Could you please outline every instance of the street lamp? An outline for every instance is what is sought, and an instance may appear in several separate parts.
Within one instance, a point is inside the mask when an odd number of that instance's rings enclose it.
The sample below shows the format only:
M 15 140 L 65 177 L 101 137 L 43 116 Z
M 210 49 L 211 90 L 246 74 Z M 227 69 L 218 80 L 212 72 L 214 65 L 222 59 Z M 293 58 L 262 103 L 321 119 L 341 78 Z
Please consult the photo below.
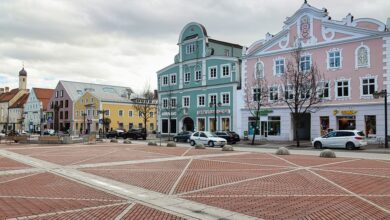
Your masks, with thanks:
M 373 97 L 376 99 L 380 98 L 378 97 L 383 97 L 384 99 L 384 105 L 385 123 L 385 148 L 388 148 L 388 129 L 387 108 L 387 98 L 388 94 L 386 89 L 383 90 L 379 92 L 377 91 L 374 92 Z
M 97 110 L 98 114 L 102 114 L 102 118 L 103 130 L 103 137 L 105 133 L 105 117 L 104 119 L 105 114 L 109 111 L 107 110 Z
M 217 129 L 217 106 L 220 107 L 222 106 L 222 103 L 221 102 L 215 103 L 217 102 L 210 102 L 210 107 L 214 107 L 214 133 Z

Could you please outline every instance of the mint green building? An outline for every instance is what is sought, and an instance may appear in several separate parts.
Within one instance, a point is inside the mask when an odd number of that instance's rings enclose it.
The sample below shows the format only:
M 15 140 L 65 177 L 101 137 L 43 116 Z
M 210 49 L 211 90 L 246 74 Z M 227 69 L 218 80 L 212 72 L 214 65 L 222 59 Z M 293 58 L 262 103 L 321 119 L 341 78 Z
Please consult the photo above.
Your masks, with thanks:
M 159 108 L 159 120 L 158 125 L 159 131 L 163 134 L 173 134 L 183 131 L 204 131 L 227 130 L 235 130 L 237 124 L 238 112 L 237 99 L 242 98 L 238 96 L 238 90 L 241 90 L 242 81 L 241 74 L 241 59 L 243 47 L 239 45 L 225 42 L 213 39 L 208 36 L 205 27 L 201 24 L 192 22 L 186 25 L 180 33 L 178 44 L 179 48 L 179 52 L 174 59 L 174 63 L 157 72 L 158 80 Z

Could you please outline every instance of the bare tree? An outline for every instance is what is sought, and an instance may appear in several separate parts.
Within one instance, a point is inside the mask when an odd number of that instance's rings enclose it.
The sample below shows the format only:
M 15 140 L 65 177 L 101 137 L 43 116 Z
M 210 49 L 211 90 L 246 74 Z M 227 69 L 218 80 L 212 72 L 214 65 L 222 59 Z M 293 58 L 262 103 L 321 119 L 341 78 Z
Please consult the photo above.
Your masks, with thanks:
M 149 85 L 145 86 L 144 91 L 142 92 L 140 97 L 133 99 L 132 99 L 135 103 L 134 107 L 136 111 L 138 111 L 143 120 L 145 131 L 147 134 L 147 123 L 152 116 L 151 113 L 152 112 L 154 113 L 156 109 L 156 105 L 154 102 L 154 94 L 151 89 Z
M 250 113 L 255 119 L 255 126 L 251 144 L 254 145 L 255 138 L 260 121 L 260 111 L 263 106 L 267 105 L 268 101 L 268 86 L 263 73 L 263 68 L 262 64 L 258 64 L 260 66 L 256 65 L 256 69 L 255 80 L 252 81 L 254 82 L 248 82 L 248 83 L 245 89 L 245 96 L 244 98 L 245 104 Z
M 303 56 L 303 50 L 299 45 L 291 54 L 291 58 L 287 60 L 286 70 L 281 77 L 282 87 L 283 85 L 284 95 L 280 96 L 279 100 L 286 104 L 289 108 L 293 117 L 293 123 L 296 145 L 298 148 L 300 145 L 300 139 L 298 130 L 298 126 L 301 122 L 302 116 L 308 113 L 313 113 L 319 109 L 319 105 L 323 99 L 320 88 L 318 88 L 318 83 L 324 81 L 323 74 L 320 73 L 316 65 L 306 59 L 306 56 Z

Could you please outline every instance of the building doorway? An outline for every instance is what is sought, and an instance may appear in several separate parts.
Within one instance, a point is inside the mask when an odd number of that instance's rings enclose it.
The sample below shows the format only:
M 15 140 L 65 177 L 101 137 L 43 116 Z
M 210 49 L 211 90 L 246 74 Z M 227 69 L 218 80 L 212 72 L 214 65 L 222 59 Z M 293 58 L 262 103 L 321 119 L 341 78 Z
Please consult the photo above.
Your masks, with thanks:
M 267 137 L 268 135 L 268 122 L 266 121 L 261 121 L 261 136 Z
M 189 117 L 187 117 L 183 119 L 183 131 L 194 131 L 194 121 Z
M 320 132 L 321 136 L 326 135 L 328 133 L 329 125 L 329 116 L 320 116 Z

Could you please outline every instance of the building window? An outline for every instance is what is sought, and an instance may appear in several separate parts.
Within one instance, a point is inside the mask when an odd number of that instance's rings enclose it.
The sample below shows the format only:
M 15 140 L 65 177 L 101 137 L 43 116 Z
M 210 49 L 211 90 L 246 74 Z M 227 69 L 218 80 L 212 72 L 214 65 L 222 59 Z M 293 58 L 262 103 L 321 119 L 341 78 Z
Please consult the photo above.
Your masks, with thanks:
M 167 108 L 168 106 L 168 99 L 163 99 L 163 108 Z
M 340 68 L 341 66 L 341 54 L 340 50 L 332 50 L 334 51 L 329 51 L 328 54 L 328 67 L 329 69 Z
M 255 78 L 258 79 L 263 78 L 264 76 L 264 64 L 261 62 L 257 62 L 255 66 Z
M 143 123 L 139 123 L 138 126 L 138 128 L 143 128 Z
M 356 128 L 356 116 L 337 116 L 338 130 L 355 130 Z
M 371 136 L 371 137 L 376 135 L 376 116 L 374 115 L 366 115 L 364 116 L 365 120 L 365 134 L 367 137 Z
M 280 127 L 281 129 L 280 120 L 280 116 L 269 116 L 268 119 L 268 135 L 271 136 L 280 136 Z
M 230 93 L 222 93 L 222 104 L 225 105 L 229 105 L 230 103 Z
M 133 117 L 133 111 L 129 110 L 131 111 L 128 111 L 128 115 L 129 117 Z
M 195 52 L 195 43 L 190 43 L 192 44 L 187 44 L 186 47 L 186 54 L 191 54 Z
M 65 108 L 67 108 L 69 103 L 68 100 L 65 100 Z
M 278 87 L 276 86 L 272 86 L 271 88 L 270 86 L 269 93 L 269 100 L 272 101 L 277 101 L 278 99 Z
M 232 130 L 230 128 L 230 118 L 223 118 L 220 120 L 222 120 L 221 124 L 222 128 L 221 127 L 222 131 L 228 131 Z
M 139 118 L 143 117 L 143 115 L 142 111 L 137 112 L 139 113 L 138 117 L 141 117 Z
M 55 95 L 56 99 L 57 97 L 58 99 L 59 91 L 56 91 Z
M 119 110 L 118 113 L 119 117 L 122 117 L 123 115 L 123 110 Z
M 132 124 L 134 123 L 129 123 L 129 129 L 132 129 L 134 125 Z
M 60 108 L 63 108 L 63 100 L 61 100 L 60 103 Z
M 226 56 L 230 56 L 230 50 L 229 49 L 225 49 L 224 52 L 225 57 Z
M 171 107 L 174 108 L 176 107 L 177 103 L 176 98 L 171 98 L 170 102 L 171 100 Z
M 376 90 L 376 85 L 375 78 L 363 78 L 362 80 L 361 78 L 362 94 L 364 96 L 369 96 L 373 94 Z
M 154 116 L 154 113 L 153 112 L 149 112 L 150 119 L 151 118 L 155 117 Z
M 195 71 L 195 79 L 196 81 L 200 81 L 202 78 L 202 74 L 200 70 L 196 70 L 198 71 Z
M 176 84 L 176 74 L 172 74 L 171 77 L 171 84 Z
M 347 80 L 340 80 L 342 81 L 337 81 L 336 84 L 336 96 L 340 98 L 345 97 L 349 97 L 349 81 Z
M 300 70 L 304 72 L 309 71 L 310 71 L 311 67 L 311 56 L 309 55 L 304 55 L 306 56 L 301 56 L 300 61 Z
M 190 105 L 190 97 L 183 97 L 183 107 L 189 107 Z
M 198 107 L 204 107 L 205 105 L 205 96 L 203 95 L 199 96 L 198 97 Z
M 154 130 L 154 123 L 150 123 L 150 130 Z
M 212 79 L 216 79 L 217 75 L 217 68 L 216 67 L 213 67 L 209 68 L 209 78 Z
M 65 111 L 65 119 L 68 119 L 69 115 L 68 116 L 68 111 Z
M 222 77 L 226 77 L 230 76 L 230 65 L 223 65 L 222 68 Z
M 285 63 L 284 59 L 277 59 L 274 64 L 275 66 L 275 75 L 280 75 L 284 74 L 285 68 L 285 64 L 283 63 Z
M 186 74 L 185 72 L 184 78 L 184 82 L 189 82 L 190 81 L 191 73 L 187 72 Z
M 168 76 L 163 76 L 162 80 L 163 78 L 163 83 L 161 84 L 166 85 L 168 85 Z
M 198 129 L 196 130 L 201 131 L 205 131 L 205 118 L 198 118 L 197 121 L 197 127 Z
M 286 100 L 290 100 L 294 98 L 294 95 L 292 85 L 288 85 L 286 86 L 285 87 L 285 92 L 284 90 L 285 94 L 285 98 Z
M 63 90 L 60 91 L 60 96 L 63 97 Z
M 355 52 L 355 66 L 356 68 L 365 67 L 369 67 L 370 65 L 370 56 L 369 49 L 367 46 L 361 45 L 363 46 L 358 47 Z
M 209 94 L 210 104 L 214 104 L 213 105 L 217 103 L 217 95 L 215 94 L 211 94 L 210 96 Z
M 63 119 L 63 112 L 61 110 L 60 115 L 60 119 Z
M 318 97 L 321 98 L 327 99 L 330 98 L 330 84 L 329 82 L 325 82 L 323 81 L 318 83 L 318 89 L 317 94 L 318 92 Z

